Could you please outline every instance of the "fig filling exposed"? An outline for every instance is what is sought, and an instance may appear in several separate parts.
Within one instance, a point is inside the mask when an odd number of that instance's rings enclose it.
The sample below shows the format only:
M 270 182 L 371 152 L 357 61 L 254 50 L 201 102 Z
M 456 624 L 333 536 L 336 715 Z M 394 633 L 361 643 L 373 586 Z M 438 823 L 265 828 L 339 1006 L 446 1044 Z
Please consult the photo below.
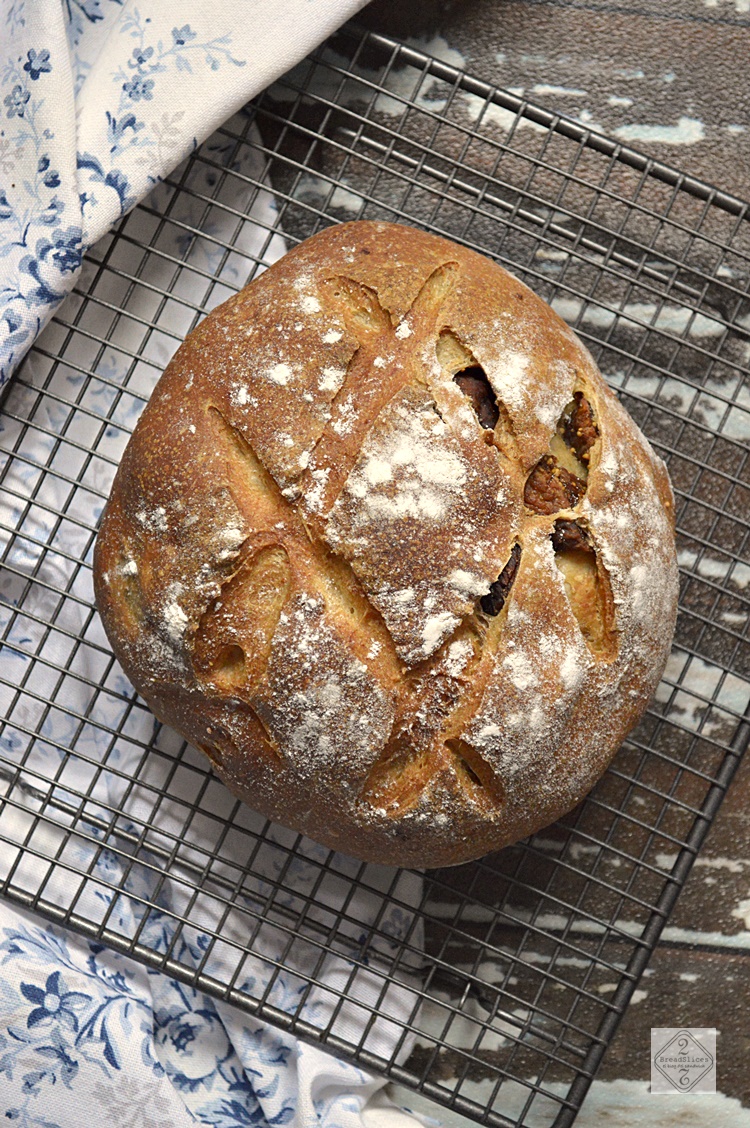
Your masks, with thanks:
M 524 503 L 527 509 L 542 515 L 551 515 L 561 510 L 574 508 L 586 492 L 586 482 L 591 450 L 599 436 L 590 404 L 581 391 L 576 391 L 559 422 L 551 443 L 550 452 L 542 457 L 529 474 L 524 489 Z
M 481 597 L 480 604 L 482 611 L 489 616 L 497 616 L 503 607 L 516 577 L 521 557 L 521 546 L 516 543 L 513 547 L 510 558 L 497 579 L 491 586 L 490 591 L 485 595 Z
M 556 553 L 567 551 L 580 551 L 594 555 L 594 550 L 584 531 L 577 522 L 566 519 L 558 519 L 555 523 L 551 536 L 553 547 Z
M 561 427 L 563 438 L 566 444 L 575 454 L 581 463 L 588 465 L 591 450 L 598 437 L 598 431 L 594 421 L 592 409 L 582 392 L 576 391 L 573 398 L 573 406 L 564 414 Z
M 478 366 L 471 366 L 456 374 L 453 379 L 465 396 L 470 399 L 480 425 L 487 430 L 494 430 L 499 420 L 499 408 L 494 393 L 484 370 Z
M 573 508 L 584 494 L 586 487 L 585 482 L 565 468 L 559 465 L 554 455 L 545 455 L 532 470 L 526 482 L 524 490 L 524 502 L 526 507 L 540 514 L 550 515 L 563 509 Z

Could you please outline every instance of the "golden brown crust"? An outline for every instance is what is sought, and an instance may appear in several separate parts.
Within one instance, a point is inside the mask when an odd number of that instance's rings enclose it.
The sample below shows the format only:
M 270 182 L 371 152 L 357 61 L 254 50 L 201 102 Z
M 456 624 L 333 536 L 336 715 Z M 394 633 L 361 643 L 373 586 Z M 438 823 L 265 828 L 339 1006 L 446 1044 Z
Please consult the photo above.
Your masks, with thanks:
M 567 812 L 589 790 L 643 710 L 663 671 L 674 625 L 677 589 L 672 496 L 665 468 L 605 385 L 586 350 L 550 308 L 499 266 L 450 242 L 403 226 L 360 222 L 327 229 L 304 243 L 212 314 L 186 339 L 158 384 L 121 462 L 95 549 L 95 591 L 105 628 L 127 675 L 157 715 L 206 751 L 229 786 L 257 811 L 366 860 L 426 867 L 460 863 L 514 841 Z

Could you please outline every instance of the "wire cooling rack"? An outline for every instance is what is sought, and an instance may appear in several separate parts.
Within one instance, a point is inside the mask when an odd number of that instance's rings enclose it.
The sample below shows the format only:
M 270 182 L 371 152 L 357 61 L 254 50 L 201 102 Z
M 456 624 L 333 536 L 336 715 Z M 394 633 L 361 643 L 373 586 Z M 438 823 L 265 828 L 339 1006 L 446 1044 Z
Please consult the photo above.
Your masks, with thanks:
M 346 29 L 222 129 L 89 254 L 78 286 L 9 385 L 2 416 L 0 735 L 0 891 L 12 902 L 73 929 L 488 1125 L 571 1125 L 747 744 L 750 691 L 748 593 L 750 248 L 746 205 L 382 36 Z M 682 598 L 674 650 L 652 707 L 594 792 L 570 817 L 530 839 L 474 864 L 416 876 L 359 864 L 266 823 L 230 798 L 200 755 L 154 721 L 115 665 L 92 606 L 90 559 L 97 521 L 126 438 L 167 358 L 201 316 L 294 242 L 335 221 L 360 217 L 404 221 L 447 235 L 507 264 L 575 326 L 626 405 L 668 463 L 677 497 Z

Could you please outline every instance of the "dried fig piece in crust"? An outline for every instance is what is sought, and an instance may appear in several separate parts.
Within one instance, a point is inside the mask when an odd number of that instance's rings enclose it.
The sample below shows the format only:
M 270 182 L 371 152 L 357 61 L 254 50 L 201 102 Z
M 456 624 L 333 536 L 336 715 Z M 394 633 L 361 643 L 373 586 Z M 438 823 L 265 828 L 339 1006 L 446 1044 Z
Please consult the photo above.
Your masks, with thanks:
M 491 586 L 489 592 L 480 599 L 481 610 L 486 614 L 492 616 L 498 615 L 504 606 L 507 600 L 519 567 L 521 555 L 521 548 L 519 544 L 515 544 L 511 552 L 510 558 L 497 579 Z
M 595 422 L 591 405 L 581 390 L 574 392 L 572 407 L 563 417 L 562 431 L 564 440 L 568 446 L 575 454 L 579 462 L 587 465 L 590 458 L 591 451 L 599 437 L 599 432 Z
M 555 456 L 550 454 L 544 456 L 533 469 L 524 486 L 524 502 L 527 508 L 538 514 L 553 514 L 561 510 L 572 508 L 576 505 L 585 493 L 585 483 L 579 478 L 564 467 L 559 465 Z

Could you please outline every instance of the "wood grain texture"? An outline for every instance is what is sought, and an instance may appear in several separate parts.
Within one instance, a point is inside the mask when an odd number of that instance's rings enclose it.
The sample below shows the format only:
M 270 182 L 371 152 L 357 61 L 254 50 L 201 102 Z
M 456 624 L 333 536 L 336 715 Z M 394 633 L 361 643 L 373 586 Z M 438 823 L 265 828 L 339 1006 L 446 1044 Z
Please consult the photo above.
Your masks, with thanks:
M 416 45 L 488 81 L 582 122 L 733 194 L 747 199 L 750 182 L 750 98 L 745 61 L 750 57 L 750 14 L 742 2 L 695 0 L 644 0 L 637 4 L 605 0 L 420 0 L 408 6 L 388 0 L 377 0 L 362 13 L 363 22 L 386 33 L 413 37 Z M 598 1073 L 604 1082 L 648 1080 L 650 1027 L 685 1024 L 718 1028 L 718 1088 L 750 1109 L 748 995 L 750 979 L 750 763 L 745 763 L 735 780 L 684 889 L 640 987 L 639 1001 L 630 1007 Z M 722 1114 L 727 1125 L 745 1123 L 744 1113 L 728 1101 L 724 1114 L 696 1103 L 694 1124 L 710 1128 Z M 580 1121 L 594 1124 L 605 1114 L 618 1124 L 618 1103 L 599 1093 L 591 1098 L 597 1113 Z M 666 1123 L 667 1107 L 663 1103 L 650 1119 L 636 1118 L 637 1123 Z M 747 634 L 747 617 L 737 629 Z M 731 608 L 742 619 L 744 607 Z

